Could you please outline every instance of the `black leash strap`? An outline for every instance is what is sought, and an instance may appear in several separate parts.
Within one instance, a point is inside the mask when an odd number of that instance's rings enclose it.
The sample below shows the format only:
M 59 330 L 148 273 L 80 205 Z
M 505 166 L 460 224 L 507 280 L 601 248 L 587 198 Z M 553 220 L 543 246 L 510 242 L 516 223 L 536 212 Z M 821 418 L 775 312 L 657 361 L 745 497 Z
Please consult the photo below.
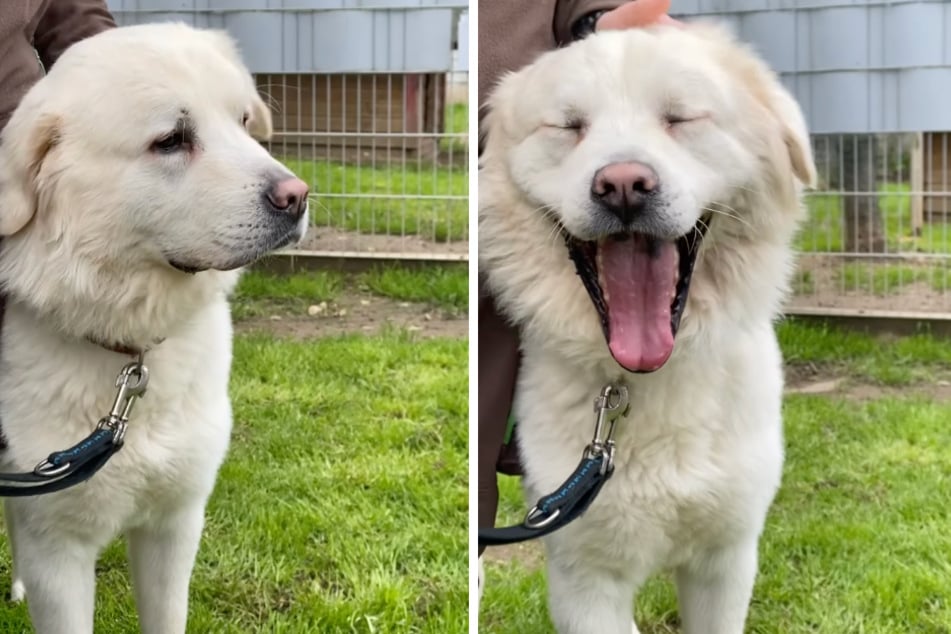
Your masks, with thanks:
M 138 361 L 127 364 L 116 379 L 117 394 L 111 412 L 99 421 L 96 429 L 88 436 L 70 448 L 52 453 L 31 472 L 21 473 L 0 473 L 0 497 L 20 497 L 40 495 L 63 490 L 87 480 L 103 467 L 106 463 L 122 446 L 130 412 L 136 399 L 144 394 L 148 381 L 148 368 L 142 364 L 141 355 Z
M 613 473 L 613 467 L 604 470 L 606 457 L 602 455 L 596 458 L 584 458 L 569 478 L 554 492 L 541 498 L 520 524 L 502 528 L 480 529 L 478 534 L 479 546 L 494 546 L 512 544 L 539 538 L 558 530 L 581 516 L 596 497 L 601 488 Z
M 517 543 L 542 537 L 562 528 L 583 515 L 613 473 L 614 442 L 613 437 L 616 420 L 628 412 L 628 395 L 626 387 L 604 386 L 595 403 L 596 421 L 594 438 L 586 448 L 582 460 L 574 471 L 557 490 L 539 499 L 520 524 L 499 528 L 479 528 L 478 539 L 480 546 L 496 546 Z M 606 438 L 602 439 L 605 422 L 608 426 Z
M 80 483 L 88 479 L 100 469 L 122 445 L 114 442 L 114 431 L 106 429 L 98 429 L 71 448 L 53 453 L 30 473 L 0 473 L 0 497 L 19 497 L 39 495 L 58 491 Z

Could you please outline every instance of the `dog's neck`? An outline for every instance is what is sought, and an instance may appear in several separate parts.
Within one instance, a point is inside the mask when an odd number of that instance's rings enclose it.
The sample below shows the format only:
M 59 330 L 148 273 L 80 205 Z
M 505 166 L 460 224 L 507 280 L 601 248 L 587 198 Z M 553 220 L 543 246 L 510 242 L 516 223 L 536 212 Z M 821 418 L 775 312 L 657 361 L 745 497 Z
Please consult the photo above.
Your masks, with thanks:
M 236 283 L 239 273 L 211 271 L 189 276 L 171 269 L 140 262 L 97 262 L 81 254 L 74 257 L 54 256 L 46 242 L 34 239 L 5 240 L 0 253 L 0 285 L 6 293 L 8 305 L 21 305 L 42 323 L 65 339 L 89 341 L 107 350 L 126 355 L 154 346 L 160 337 L 171 338 L 209 306 L 225 299 Z M 35 262 L 47 262 L 45 267 L 36 266 Z
M 149 351 L 163 342 L 165 338 L 164 337 L 156 339 L 149 345 L 145 347 L 141 347 L 115 342 L 109 342 L 101 341 L 91 336 L 86 336 L 85 339 L 89 342 L 111 352 L 122 355 L 140 359 Z

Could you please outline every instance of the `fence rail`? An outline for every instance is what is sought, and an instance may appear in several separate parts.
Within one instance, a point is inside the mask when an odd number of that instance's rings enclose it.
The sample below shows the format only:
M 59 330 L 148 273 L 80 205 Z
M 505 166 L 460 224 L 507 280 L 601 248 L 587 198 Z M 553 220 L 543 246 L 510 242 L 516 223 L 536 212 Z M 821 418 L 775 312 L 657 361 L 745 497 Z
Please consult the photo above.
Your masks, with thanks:
M 258 88 L 271 99 L 276 132 L 267 149 L 312 186 L 311 207 L 312 231 L 295 253 L 417 259 L 466 259 L 468 255 L 468 73 L 299 74 L 257 75 Z
M 951 142 L 948 132 L 848 135 L 814 135 L 813 146 L 819 171 L 820 188 L 806 196 L 808 218 L 798 238 L 800 257 L 790 307 L 792 311 L 849 314 L 903 315 L 912 314 L 951 318 Z

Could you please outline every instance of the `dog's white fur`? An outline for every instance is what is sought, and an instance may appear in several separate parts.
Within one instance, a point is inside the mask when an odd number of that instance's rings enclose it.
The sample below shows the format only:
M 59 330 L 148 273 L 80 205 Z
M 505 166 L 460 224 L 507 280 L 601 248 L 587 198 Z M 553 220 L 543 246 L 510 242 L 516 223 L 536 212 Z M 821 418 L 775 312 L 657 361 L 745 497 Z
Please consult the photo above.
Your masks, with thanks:
M 96 559 L 102 548 L 120 533 L 126 534 L 141 626 L 145 633 L 185 632 L 189 580 L 202 532 L 204 509 L 229 442 L 231 415 L 228 391 L 232 334 L 226 297 L 238 279 L 237 267 L 303 235 L 307 213 L 293 229 L 279 228 L 262 205 L 262 190 L 271 182 L 293 177 L 254 140 L 271 134 L 270 115 L 229 37 L 173 23 L 113 29 L 72 46 L 23 100 L 4 132 L 0 152 L 0 282 L 10 295 L 0 343 L 0 417 L 9 448 L 0 454 L 3 470 L 29 470 L 52 451 L 64 449 L 89 434 L 113 404 L 115 375 L 130 359 L 87 340 L 143 347 L 165 337 L 145 358 L 151 377 L 147 394 L 135 405 L 123 449 L 89 482 L 53 495 L 8 499 L 4 507 L 14 558 L 14 600 L 26 594 L 34 627 L 43 634 L 92 632 Z M 152 142 L 180 125 L 184 118 L 195 131 L 195 144 L 186 152 L 160 154 Z M 170 260 L 205 270 L 193 275 L 174 269 Z
M 790 244 L 800 215 L 802 183 L 812 184 L 814 170 L 807 130 L 799 108 L 770 71 L 724 31 L 710 25 L 603 33 L 547 55 L 501 82 L 490 101 L 479 187 L 479 266 L 504 313 L 521 328 L 523 356 L 515 403 L 527 498 L 533 501 L 555 489 L 577 464 L 593 432 L 593 400 L 604 383 L 620 381 L 630 389 L 631 413 L 618 422 L 616 472 L 584 517 L 546 539 L 551 616 L 561 634 L 630 634 L 632 596 L 648 576 L 663 568 L 674 571 L 684 632 L 691 634 L 741 634 L 757 569 L 757 544 L 769 506 L 780 483 L 783 454 L 781 423 L 782 368 L 773 323 L 781 306 L 793 262 Z M 610 356 L 594 307 L 577 276 L 553 219 L 577 237 L 591 240 L 590 184 L 595 171 L 607 163 L 635 160 L 653 165 L 664 197 L 654 219 L 658 235 L 684 235 L 707 208 L 717 209 L 697 260 L 687 306 L 670 360 L 652 374 L 627 374 Z M 574 116 L 588 122 L 583 134 L 559 128 Z M 699 120 L 670 126 L 664 120 L 668 114 Z

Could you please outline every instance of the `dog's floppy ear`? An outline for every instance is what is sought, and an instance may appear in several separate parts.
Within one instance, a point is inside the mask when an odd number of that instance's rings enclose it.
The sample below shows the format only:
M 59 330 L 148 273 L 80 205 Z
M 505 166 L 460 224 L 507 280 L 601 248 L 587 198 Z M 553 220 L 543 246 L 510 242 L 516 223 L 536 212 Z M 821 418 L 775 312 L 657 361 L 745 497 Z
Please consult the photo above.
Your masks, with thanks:
M 780 124 L 782 129 L 783 139 L 789 153 L 792 169 L 797 178 L 807 187 L 815 187 L 817 179 L 817 174 L 806 122 L 798 104 L 774 77 L 767 88 L 766 97 L 768 101 L 768 106 Z
M 273 128 L 271 112 L 260 95 L 256 94 L 252 97 L 251 109 L 247 126 L 248 130 L 252 137 L 259 141 L 265 141 L 270 139 L 273 133 Z
M 42 186 L 40 175 L 43 163 L 49 153 L 59 142 L 60 119 L 51 113 L 36 114 L 25 108 L 13 117 L 5 130 L 0 143 L 0 236 L 8 236 L 16 233 L 28 224 L 37 211 L 40 190 Z
M 735 36 L 724 25 L 701 21 L 691 23 L 688 28 L 693 33 L 727 46 L 717 47 L 726 57 L 726 65 L 738 71 L 746 87 L 762 105 L 766 107 L 781 129 L 793 173 L 798 180 L 808 187 L 814 187 L 817 177 L 807 125 L 799 105 L 768 66 L 762 62 L 749 45 L 738 44 Z

